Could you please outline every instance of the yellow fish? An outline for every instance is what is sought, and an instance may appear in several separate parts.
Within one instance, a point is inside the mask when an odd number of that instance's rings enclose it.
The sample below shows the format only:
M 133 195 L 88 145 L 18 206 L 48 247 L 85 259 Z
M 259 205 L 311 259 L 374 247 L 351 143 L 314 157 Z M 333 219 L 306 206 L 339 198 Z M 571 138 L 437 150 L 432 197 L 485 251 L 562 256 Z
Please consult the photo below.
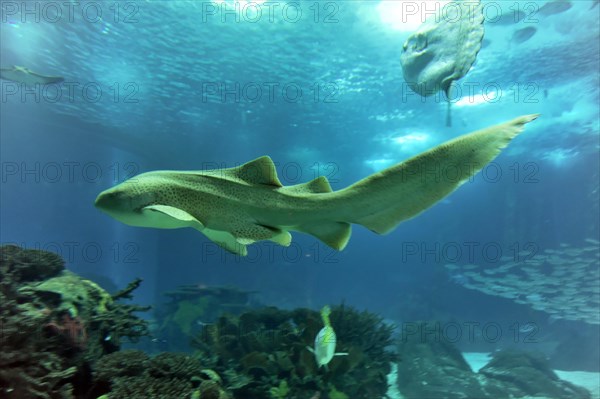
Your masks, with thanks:
M 315 356 L 316 361 L 319 367 L 323 367 L 327 368 L 327 366 L 334 356 L 344 356 L 349 354 L 347 353 L 336 353 L 335 350 L 337 340 L 335 332 L 331 325 L 329 317 L 331 312 L 329 306 L 324 306 L 321 311 L 321 315 L 324 326 L 319 332 L 315 338 L 314 345 L 314 349 L 307 346 L 307 349 L 312 352 Z

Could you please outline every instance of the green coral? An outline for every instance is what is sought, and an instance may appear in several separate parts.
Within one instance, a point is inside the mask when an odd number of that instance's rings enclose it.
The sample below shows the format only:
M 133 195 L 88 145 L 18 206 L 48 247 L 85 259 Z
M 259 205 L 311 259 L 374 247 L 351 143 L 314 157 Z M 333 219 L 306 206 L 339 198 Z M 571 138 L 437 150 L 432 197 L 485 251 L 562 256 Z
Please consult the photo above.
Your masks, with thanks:
M 316 336 L 323 327 L 323 321 L 319 312 L 307 309 L 283 310 L 272 307 L 246 312 L 239 316 L 227 315 L 220 317 L 214 324 L 206 326 L 193 342 L 202 357 L 223 377 L 224 385 L 233 393 L 235 398 L 246 399 L 262 399 L 285 393 L 289 397 L 306 398 L 311 397 L 317 392 L 338 392 L 338 398 L 370 398 L 383 397 L 387 390 L 387 375 L 390 371 L 390 363 L 395 357 L 387 348 L 391 343 L 392 327 L 385 324 L 379 316 L 342 306 L 331 308 L 330 323 L 338 334 L 337 344 L 340 351 L 349 352 L 349 356 L 335 357 L 329 364 L 329 371 L 319 370 L 313 354 L 305 348 L 312 346 Z M 344 387 L 343 393 L 331 388 L 333 386 Z M 281 385 L 284 380 L 287 387 Z
M 90 390 L 91 378 L 86 377 L 93 365 L 101 356 L 119 349 L 119 337 L 126 336 L 137 337 L 147 334 L 146 322 L 131 313 L 147 308 L 117 304 L 110 295 L 96 284 L 64 269 L 64 263 L 58 255 L 43 251 L 25 250 L 15 246 L 0 246 L 0 315 L 2 350 L 0 354 L 0 397 L 7 397 L 72 399 L 75 392 L 86 392 Z M 106 392 L 98 392 L 96 397 Z
M 95 309 L 95 313 L 100 314 L 108 311 L 108 307 L 112 304 L 113 300 L 112 296 L 98 285 L 94 282 L 90 280 L 82 279 L 81 281 L 92 291 L 98 293 L 99 297 L 97 300 L 98 304 Z
M 348 399 L 348 396 L 342 392 L 339 391 L 332 385 L 328 394 L 329 395 L 329 399 Z
M 74 283 L 79 277 L 64 270 L 64 263 L 58 255 L 43 251 L 22 249 L 16 246 L 0 246 L 0 338 L 2 349 L 0 353 L 0 397 L 45 398 L 73 398 L 74 376 L 87 366 L 82 354 L 83 348 L 73 344 L 73 337 L 61 324 L 67 312 L 75 306 L 72 302 L 63 307 L 61 293 L 36 290 L 47 281 L 65 277 Z M 73 309 L 73 313 L 77 314 L 79 309 Z
M 117 298 L 131 298 L 130 295 L 125 296 L 118 294 L 104 299 L 105 309 L 101 307 L 96 307 L 96 311 L 94 315 L 90 317 L 89 324 L 93 329 L 99 331 L 104 349 L 104 353 L 109 353 L 118 350 L 120 346 L 122 337 L 127 337 L 129 341 L 136 343 L 141 337 L 150 335 L 147 321 L 136 316 L 134 313 L 139 312 L 144 312 L 150 310 L 150 306 L 129 305 L 116 302 Z M 141 280 L 137 279 L 124 291 L 131 291 L 137 288 Z
M 250 309 L 249 305 L 252 292 L 242 291 L 232 287 L 212 287 L 193 285 L 179 286 L 176 290 L 162 293 L 171 300 L 161 305 L 155 310 L 156 324 L 153 334 L 166 342 L 170 351 L 181 351 L 186 352 L 191 350 L 188 342 L 207 324 L 214 323 L 223 313 L 238 314 Z
M 65 270 L 61 272 L 58 276 L 51 278 L 36 285 L 24 287 L 18 291 L 25 293 L 29 293 L 40 296 L 57 298 L 52 300 L 56 305 L 55 309 L 61 312 L 66 312 L 73 318 L 79 316 L 80 309 L 87 308 L 90 300 L 90 293 L 87 286 L 81 283 L 82 279 L 73 273 Z
M 5 245 L 0 247 L 0 256 L 2 263 L 2 268 L 3 276 L 6 280 L 19 284 L 27 282 L 42 281 L 57 275 L 64 269 L 64 261 L 60 256 L 54 253 L 40 250 L 26 250 L 14 245 Z
M 92 315 L 106 312 L 112 301 L 110 294 L 93 282 L 85 279 L 67 270 L 63 270 L 57 275 L 37 284 L 26 285 L 20 288 L 18 292 L 28 295 L 35 295 L 43 298 L 59 313 L 67 313 L 73 318 L 80 317 L 87 319 Z
M 282 380 L 279 385 L 278 387 L 272 387 L 270 390 L 270 394 L 272 398 L 279 399 L 285 399 L 287 396 L 289 392 L 289 388 L 286 380 Z
M 187 335 L 190 335 L 193 326 L 196 320 L 200 319 L 205 314 L 209 304 L 209 297 L 203 297 L 192 300 L 184 300 L 179 302 L 177 310 L 173 316 L 173 322 L 179 327 L 181 331 Z
M 143 352 L 136 350 L 124 350 L 105 356 L 98 361 L 96 368 L 96 385 L 107 388 L 104 393 L 116 398 L 178 398 L 229 399 L 229 395 L 223 390 L 218 382 L 220 378 L 211 370 L 205 369 L 200 361 L 185 354 L 167 353 L 162 353 L 152 358 Z

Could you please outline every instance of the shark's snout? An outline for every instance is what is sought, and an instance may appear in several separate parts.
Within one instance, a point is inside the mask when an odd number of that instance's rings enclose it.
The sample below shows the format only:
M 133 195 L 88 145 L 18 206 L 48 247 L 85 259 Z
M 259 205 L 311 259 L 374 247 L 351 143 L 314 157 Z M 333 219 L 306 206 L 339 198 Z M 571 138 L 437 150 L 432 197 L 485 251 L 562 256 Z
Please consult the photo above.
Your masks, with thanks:
M 95 207 L 101 209 L 103 206 L 103 201 L 102 194 L 99 194 L 96 198 L 94 204 Z
M 105 210 L 109 208 L 111 201 L 111 195 L 105 191 L 105 192 L 100 193 L 95 200 L 94 205 L 97 209 Z
M 131 187 L 125 184 L 126 185 L 119 185 L 101 192 L 97 197 L 94 204 L 96 208 L 118 219 L 122 219 L 124 217 L 129 217 L 132 215 L 138 216 L 142 208 L 152 203 L 153 199 L 153 193 L 146 193 L 136 194 L 131 188 Z
M 95 207 L 105 212 L 116 211 L 121 209 L 125 207 L 129 204 L 125 195 L 121 191 L 111 188 L 100 193 L 97 197 L 94 203 Z

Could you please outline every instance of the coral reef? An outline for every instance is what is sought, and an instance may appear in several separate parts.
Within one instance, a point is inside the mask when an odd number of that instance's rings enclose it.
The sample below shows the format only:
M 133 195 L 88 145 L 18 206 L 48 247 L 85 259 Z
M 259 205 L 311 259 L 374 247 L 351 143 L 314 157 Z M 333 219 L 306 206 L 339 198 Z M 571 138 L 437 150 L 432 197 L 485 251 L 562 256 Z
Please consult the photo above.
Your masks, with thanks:
M 136 343 L 141 338 L 150 335 L 147 321 L 139 318 L 133 313 L 142 312 L 146 312 L 152 308 L 149 306 L 142 306 L 117 303 L 118 300 L 125 299 L 132 299 L 131 292 L 138 288 L 142 280 L 137 278 L 124 289 L 111 296 L 111 300 L 107 307 L 106 311 L 99 311 L 91 318 L 90 325 L 93 331 L 98 331 L 100 336 L 105 337 L 102 341 L 102 354 L 107 353 L 112 353 L 120 348 L 122 338 L 126 338 L 128 342 Z
M 100 395 L 107 399 L 116 398 L 138 399 L 157 398 L 178 398 L 225 399 L 230 399 L 229 395 L 220 387 L 221 379 L 215 372 L 209 369 L 204 369 L 200 361 L 184 354 L 170 353 L 163 353 L 151 358 L 143 352 L 135 350 L 125 350 L 102 357 L 97 363 L 94 393 L 96 398 Z
M 146 308 L 116 303 L 114 298 L 94 283 L 65 270 L 63 260 L 53 253 L 36 250 L 25 250 L 15 246 L 9 245 L 0 247 L 0 345 L 0 398 L 63 398 L 82 397 L 90 384 L 92 364 L 103 355 L 119 350 L 119 338 L 126 337 L 133 339 L 148 334 L 145 322 L 132 314 Z
M 184 285 L 173 291 L 164 292 L 164 295 L 170 298 L 169 302 L 160 306 L 155 312 L 159 327 L 154 331 L 154 335 L 159 337 L 169 343 L 169 350 L 176 351 L 187 351 L 191 349 L 188 344 L 192 338 L 201 330 L 204 324 L 213 322 L 223 313 L 239 314 L 244 311 L 251 309 L 252 297 L 253 292 L 242 291 L 232 287 L 212 287 L 188 285 Z
M 2 246 L 0 250 L 0 304 L 1 335 L 0 368 L 0 396 L 8 398 L 73 398 L 73 385 L 71 381 L 77 372 L 78 361 L 52 338 L 65 336 L 59 330 L 46 340 L 44 326 L 51 326 L 54 318 L 52 309 L 43 302 L 36 299 L 20 290 L 29 284 L 42 281 L 63 272 L 64 264 L 61 258 L 54 254 L 40 251 L 24 251 L 14 246 Z
M 176 325 L 184 338 L 199 329 L 192 342 L 197 351 L 195 356 L 177 353 L 161 353 L 154 357 L 137 350 L 119 350 L 123 339 L 133 342 L 148 334 L 148 324 L 133 314 L 150 308 L 123 304 L 118 301 L 132 298 L 132 293 L 142 282 L 136 279 L 128 287 L 112 296 L 95 284 L 66 270 L 60 257 L 48 252 L 22 249 L 15 246 L 2 246 L 0 253 L 0 398 L 78 399 L 163 398 L 199 399 L 324 399 L 383 398 L 387 392 L 390 363 L 397 360 L 397 385 L 404 398 L 449 398 L 550 397 L 560 399 L 587 399 L 591 396 L 586 390 L 559 379 L 542 355 L 510 351 L 497 352 L 491 361 L 476 374 L 472 371 L 458 350 L 442 337 L 428 340 L 419 335 L 403 337 L 396 355 L 390 351 L 393 328 L 376 315 L 341 305 L 330 309 L 329 322 L 337 337 L 336 351 L 347 352 L 348 356 L 336 356 L 322 369 L 309 349 L 325 323 L 320 313 L 309 309 L 282 310 L 272 307 L 248 310 L 249 294 L 229 288 L 185 287 L 169 294 L 172 314 L 167 324 Z
M 339 351 L 348 352 L 348 356 L 335 357 L 328 365 L 328 369 L 319 369 L 314 356 L 307 348 L 313 345 L 315 337 L 323 326 L 320 313 L 306 308 L 290 311 L 282 310 L 272 307 L 246 312 L 239 316 L 225 315 L 219 318 L 216 323 L 205 326 L 193 343 L 204 360 L 223 377 L 225 387 L 237 398 L 249 399 L 280 398 L 286 397 L 304 399 L 318 397 L 322 399 L 335 398 L 382 398 L 387 390 L 386 376 L 390 370 L 390 363 L 395 356 L 386 349 L 391 343 L 392 328 L 384 323 L 378 316 L 365 312 L 359 312 L 344 305 L 332 308 L 330 319 L 337 336 L 337 347 Z

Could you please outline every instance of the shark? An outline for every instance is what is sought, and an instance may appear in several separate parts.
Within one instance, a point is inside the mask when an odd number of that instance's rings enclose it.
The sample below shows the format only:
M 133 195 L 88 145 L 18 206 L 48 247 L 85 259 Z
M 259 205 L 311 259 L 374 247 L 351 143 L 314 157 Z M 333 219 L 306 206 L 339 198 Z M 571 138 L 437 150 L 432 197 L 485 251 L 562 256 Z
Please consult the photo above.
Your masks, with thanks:
M 479 171 L 502 151 L 514 137 L 524 130 L 524 126 L 537 118 L 538 114 L 522 116 L 507 122 L 460 136 L 388 168 L 373 174 L 343 189 L 334 191 L 326 177 L 322 176 L 308 182 L 284 187 L 277 176 L 276 168 L 270 157 L 264 156 L 233 168 L 193 171 L 179 171 L 161 170 L 142 173 L 100 193 L 95 200 L 95 207 L 119 221 L 132 226 L 167 229 L 194 228 L 227 251 L 243 256 L 247 255 L 247 246 L 260 241 L 270 241 L 283 246 L 289 246 L 292 240 L 291 231 L 310 234 L 335 250 L 342 251 L 349 242 L 353 224 L 361 225 L 378 234 L 387 234 L 396 228 L 401 222 L 415 217 L 450 194 Z
M 47 76 L 34 72 L 27 68 L 22 66 L 14 66 L 7 68 L 0 68 L 0 78 L 29 86 L 33 86 L 37 84 L 45 85 L 48 84 L 60 83 L 64 81 L 64 78 L 59 76 Z

